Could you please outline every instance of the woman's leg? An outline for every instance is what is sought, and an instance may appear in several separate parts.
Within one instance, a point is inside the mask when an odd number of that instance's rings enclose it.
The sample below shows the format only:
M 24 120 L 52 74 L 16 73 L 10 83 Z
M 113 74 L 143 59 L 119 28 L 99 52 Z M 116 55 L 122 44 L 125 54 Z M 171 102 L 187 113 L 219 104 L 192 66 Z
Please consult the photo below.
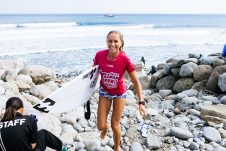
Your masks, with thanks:
M 114 148 L 115 151 L 119 151 L 120 149 L 120 121 L 122 114 L 125 104 L 125 98 L 118 98 L 113 100 L 113 110 L 111 120 L 111 126 L 113 131 L 114 145 L 115 145 Z
M 37 134 L 37 143 L 36 147 L 34 151 L 45 151 L 46 147 L 49 147 L 58 151 L 60 151 L 62 148 L 62 144 L 61 140 L 50 132 L 44 129 L 40 130 L 39 130 Z
M 112 101 L 105 97 L 101 96 L 100 95 L 99 99 L 97 115 L 97 124 L 98 128 L 101 132 L 101 136 L 100 134 L 101 139 L 104 139 L 107 133 L 107 131 L 109 127 L 109 125 L 107 123 L 107 117 L 110 110 L 111 105 Z

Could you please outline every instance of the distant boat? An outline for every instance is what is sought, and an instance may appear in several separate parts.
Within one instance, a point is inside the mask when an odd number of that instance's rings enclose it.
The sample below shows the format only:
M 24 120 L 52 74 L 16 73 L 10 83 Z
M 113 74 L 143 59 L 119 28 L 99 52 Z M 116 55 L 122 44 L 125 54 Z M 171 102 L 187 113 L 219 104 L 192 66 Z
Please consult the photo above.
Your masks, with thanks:
M 108 14 L 103 15 L 106 17 L 114 17 L 114 15 L 110 13 Z

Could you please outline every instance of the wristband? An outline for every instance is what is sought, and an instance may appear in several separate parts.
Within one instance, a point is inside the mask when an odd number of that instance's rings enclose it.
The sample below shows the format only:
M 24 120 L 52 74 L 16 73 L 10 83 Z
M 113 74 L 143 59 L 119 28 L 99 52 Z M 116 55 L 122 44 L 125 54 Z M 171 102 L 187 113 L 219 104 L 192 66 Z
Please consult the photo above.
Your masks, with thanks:
M 145 105 L 145 101 L 141 101 L 137 104 L 142 105 L 140 104 Z

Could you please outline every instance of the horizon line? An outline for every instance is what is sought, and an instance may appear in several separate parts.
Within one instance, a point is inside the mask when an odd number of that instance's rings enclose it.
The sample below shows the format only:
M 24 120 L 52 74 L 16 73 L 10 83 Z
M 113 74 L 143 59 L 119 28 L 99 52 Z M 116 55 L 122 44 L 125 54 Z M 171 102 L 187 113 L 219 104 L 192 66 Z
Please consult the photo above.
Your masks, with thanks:
M 223 13 L 112 13 L 110 14 L 119 15 L 226 15 L 226 12 L 225 14 Z M 87 15 L 104 15 L 109 13 L 0 13 L 0 15 L 84 15 L 82 14 Z

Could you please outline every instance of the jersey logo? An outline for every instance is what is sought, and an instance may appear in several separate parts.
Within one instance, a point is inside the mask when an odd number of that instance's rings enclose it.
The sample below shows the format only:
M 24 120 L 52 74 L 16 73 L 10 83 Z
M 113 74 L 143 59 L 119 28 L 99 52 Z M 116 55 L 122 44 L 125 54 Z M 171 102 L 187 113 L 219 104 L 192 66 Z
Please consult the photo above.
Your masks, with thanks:
M 110 89 L 117 88 L 117 83 L 119 78 L 119 74 L 112 72 L 108 73 L 106 72 L 102 72 L 101 70 L 102 76 L 102 81 L 105 86 Z

